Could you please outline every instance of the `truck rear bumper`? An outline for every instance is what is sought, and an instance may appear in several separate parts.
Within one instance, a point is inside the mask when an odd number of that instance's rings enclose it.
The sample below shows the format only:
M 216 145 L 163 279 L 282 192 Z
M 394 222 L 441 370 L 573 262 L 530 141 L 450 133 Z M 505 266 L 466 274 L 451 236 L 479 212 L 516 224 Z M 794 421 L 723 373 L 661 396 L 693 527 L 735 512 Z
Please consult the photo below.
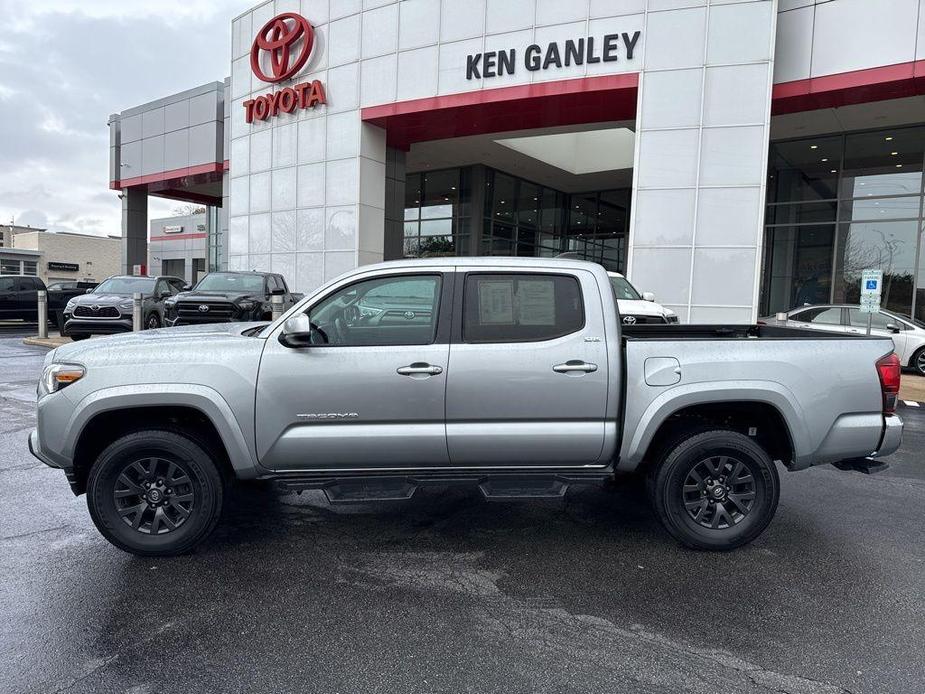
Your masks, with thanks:
M 895 415 L 888 415 L 884 417 L 884 429 L 880 444 L 877 450 L 868 457 L 884 457 L 890 455 L 899 449 L 902 441 L 903 423 L 899 416 Z

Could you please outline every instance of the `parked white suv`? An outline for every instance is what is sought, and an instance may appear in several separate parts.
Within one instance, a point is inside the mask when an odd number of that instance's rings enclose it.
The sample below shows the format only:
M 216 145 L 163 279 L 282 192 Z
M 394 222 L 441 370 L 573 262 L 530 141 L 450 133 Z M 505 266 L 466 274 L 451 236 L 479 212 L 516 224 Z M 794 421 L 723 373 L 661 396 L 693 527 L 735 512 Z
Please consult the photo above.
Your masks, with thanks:
M 891 337 L 894 344 L 895 352 L 903 365 L 913 369 L 921 375 L 925 375 L 925 323 L 905 315 L 882 309 L 879 313 L 871 314 L 871 335 Z M 787 324 L 796 327 L 854 334 L 866 334 L 868 314 L 861 312 L 858 305 L 807 305 L 793 309 L 788 312 Z M 769 316 L 758 322 L 775 323 L 775 316 Z
M 678 317 L 675 312 L 655 302 L 655 295 L 651 292 L 640 293 L 622 274 L 614 272 L 607 272 L 611 285 L 618 303 L 618 307 L 622 322 L 627 325 L 644 324 L 651 324 L 678 323 Z

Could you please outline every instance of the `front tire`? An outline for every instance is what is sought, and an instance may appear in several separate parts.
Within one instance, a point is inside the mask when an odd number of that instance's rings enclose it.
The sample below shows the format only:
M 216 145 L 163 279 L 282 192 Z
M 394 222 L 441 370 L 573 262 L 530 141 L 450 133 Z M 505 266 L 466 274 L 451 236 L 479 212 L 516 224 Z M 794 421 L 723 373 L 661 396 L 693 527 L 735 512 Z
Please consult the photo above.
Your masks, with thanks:
M 208 537 L 220 518 L 224 493 L 222 475 L 212 458 L 200 444 L 178 433 L 162 430 L 134 432 L 118 439 L 105 449 L 91 468 L 87 485 L 87 503 L 93 523 L 108 541 L 122 550 L 141 556 L 173 556 L 191 551 Z
M 731 550 L 750 542 L 763 532 L 775 514 L 779 498 L 780 482 L 775 464 L 765 450 L 749 437 L 729 430 L 715 429 L 692 434 L 667 447 L 651 470 L 648 482 L 650 501 L 663 526 L 676 540 L 691 548 L 709 550 Z
M 148 317 L 145 324 L 145 329 L 156 329 L 161 327 L 161 322 L 159 316 L 155 313 L 151 313 Z
M 88 339 L 92 335 L 85 333 L 79 333 L 75 334 L 71 334 L 70 337 L 72 341 L 78 341 Z

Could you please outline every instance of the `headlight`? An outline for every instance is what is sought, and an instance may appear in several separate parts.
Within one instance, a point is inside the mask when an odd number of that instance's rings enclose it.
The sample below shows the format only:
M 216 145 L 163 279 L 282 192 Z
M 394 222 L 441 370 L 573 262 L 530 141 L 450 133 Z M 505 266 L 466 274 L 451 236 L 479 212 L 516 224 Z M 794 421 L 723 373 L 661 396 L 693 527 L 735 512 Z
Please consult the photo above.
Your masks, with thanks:
M 177 299 L 173 297 L 172 297 L 165 299 L 164 302 L 165 307 L 173 307 L 177 303 Z
M 255 302 L 247 300 L 239 302 L 238 306 L 243 310 L 248 311 L 252 310 L 256 306 Z
M 83 366 L 72 364 L 49 364 L 43 371 L 40 383 L 45 394 L 49 393 L 53 393 L 82 378 L 85 374 L 85 370 Z
M 76 302 L 74 298 L 70 299 L 66 302 L 65 310 L 72 311 L 74 307 L 76 304 Z

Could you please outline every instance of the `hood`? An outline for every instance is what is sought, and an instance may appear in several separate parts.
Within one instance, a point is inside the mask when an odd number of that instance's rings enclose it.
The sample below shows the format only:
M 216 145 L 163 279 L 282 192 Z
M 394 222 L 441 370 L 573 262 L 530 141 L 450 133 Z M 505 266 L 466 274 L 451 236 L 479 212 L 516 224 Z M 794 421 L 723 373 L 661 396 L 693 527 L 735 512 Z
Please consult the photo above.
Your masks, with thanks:
M 90 294 L 79 294 L 71 299 L 75 305 L 90 305 L 94 304 L 103 305 L 115 305 L 128 300 L 132 300 L 132 294 L 115 294 L 111 293 L 101 294 L 94 293 Z M 150 298 L 151 294 L 143 294 L 144 299 Z
M 243 299 L 249 299 L 257 301 L 262 301 L 265 299 L 260 295 L 252 292 L 232 291 L 188 291 L 179 293 L 174 297 L 178 301 L 207 301 L 226 300 L 232 302 L 236 302 Z
M 55 362 L 74 361 L 78 363 L 129 363 L 137 365 L 144 362 L 138 359 L 142 355 L 155 354 L 158 361 L 182 360 L 191 353 L 201 353 L 205 341 L 209 342 L 209 352 L 218 354 L 224 341 L 258 339 L 241 334 L 252 327 L 268 325 L 266 322 L 238 322 L 174 327 L 125 333 L 74 342 L 56 348 Z
M 618 304 L 619 310 L 621 315 L 654 316 L 662 316 L 666 315 L 666 309 L 658 303 L 642 300 L 631 300 L 619 299 Z

